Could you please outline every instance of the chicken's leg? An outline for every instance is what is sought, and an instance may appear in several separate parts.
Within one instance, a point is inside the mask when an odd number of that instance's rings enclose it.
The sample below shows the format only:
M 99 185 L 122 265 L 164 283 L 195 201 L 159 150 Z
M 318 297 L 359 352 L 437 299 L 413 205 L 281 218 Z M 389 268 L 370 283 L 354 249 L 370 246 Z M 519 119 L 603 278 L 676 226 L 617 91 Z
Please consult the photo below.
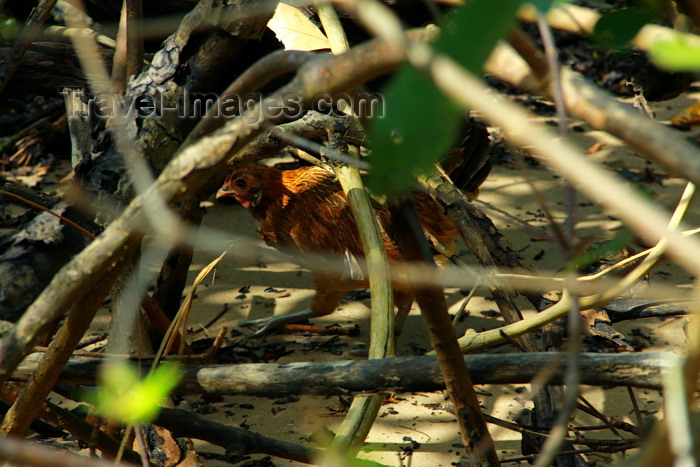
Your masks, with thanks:
M 400 334 L 405 322 L 411 310 L 414 299 L 412 289 L 408 287 L 397 284 L 394 284 L 393 288 L 394 290 L 394 304 L 397 308 L 394 323 L 394 333 L 397 338 Z
M 263 326 L 248 337 L 259 337 L 264 335 L 271 331 L 282 327 L 288 324 L 292 324 L 300 321 L 304 319 L 327 315 L 333 312 L 337 306 L 342 295 L 351 288 L 345 280 L 333 275 L 315 273 L 314 276 L 314 286 L 316 293 L 312 301 L 311 308 L 309 309 L 289 314 L 240 322 L 238 325 L 244 327 Z

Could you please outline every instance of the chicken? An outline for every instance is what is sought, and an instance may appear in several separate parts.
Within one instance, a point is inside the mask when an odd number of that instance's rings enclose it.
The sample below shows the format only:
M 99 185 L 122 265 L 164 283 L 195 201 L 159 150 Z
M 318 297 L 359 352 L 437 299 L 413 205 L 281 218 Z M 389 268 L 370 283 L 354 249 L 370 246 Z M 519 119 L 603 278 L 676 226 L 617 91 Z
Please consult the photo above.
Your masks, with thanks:
M 321 253 L 358 258 L 364 257 L 359 234 L 344 192 L 332 173 L 319 167 L 305 167 L 284 171 L 267 167 L 249 165 L 229 173 L 216 198 L 233 197 L 243 206 L 248 208 L 259 224 L 258 233 L 268 245 L 283 247 L 297 253 L 303 264 L 304 254 Z M 238 325 L 262 327 L 252 336 L 259 336 L 273 329 L 311 317 L 325 316 L 333 312 L 343 294 L 350 290 L 367 286 L 367 281 L 354 274 L 340 274 L 309 265 L 314 275 L 313 286 L 316 292 L 309 310 L 271 318 L 242 322 Z M 443 244 L 453 244 L 459 233 L 444 214 L 444 208 L 425 193 L 415 192 L 413 196 L 417 212 L 423 227 Z M 388 209 L 376 201 L 374 207 L 390 262 L 402 262 L 403 258 L 395 241 L 395 229 Z M 395 329 L 399 330 L 410 310 L 413 300 L 412 288 L 405 284 L 393 283 L 394 302 L 398 308 Z M 476 190 L 490 168 L 486 158 L 482 157 L 474 180 L 474 172 L 463 185 Z M 462 168 L 466 164 L 453 164 Z M 469 158 L 459 154 L 464 161 Z M 481 152 L 486 151 L 482 143 Z

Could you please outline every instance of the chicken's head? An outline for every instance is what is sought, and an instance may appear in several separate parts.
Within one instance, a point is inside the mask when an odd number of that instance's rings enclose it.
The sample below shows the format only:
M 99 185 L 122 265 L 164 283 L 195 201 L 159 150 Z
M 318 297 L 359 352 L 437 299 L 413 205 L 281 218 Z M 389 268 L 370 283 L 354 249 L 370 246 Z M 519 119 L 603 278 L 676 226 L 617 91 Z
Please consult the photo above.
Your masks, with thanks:
M 251 174 L 247 173 L 243 170 L 238 170 L 229 174 L 221 187 L 217 192 L 216 197 L 218 199 L 226 197 L 233 197 L 243 206 L 247 208 L 254 207 L 259 203 L 261 196 L 260 184 L 256 178 Z

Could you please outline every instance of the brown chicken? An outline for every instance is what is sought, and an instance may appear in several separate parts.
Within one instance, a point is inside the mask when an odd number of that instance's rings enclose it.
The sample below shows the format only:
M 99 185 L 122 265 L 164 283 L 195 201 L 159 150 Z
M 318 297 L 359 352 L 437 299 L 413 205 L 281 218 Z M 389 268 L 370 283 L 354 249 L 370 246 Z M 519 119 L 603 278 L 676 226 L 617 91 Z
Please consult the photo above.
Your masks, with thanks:
M 284 171 L 273 168 L 250 165 L 230 173 L 217 193 L 217 198 L 234 197 L 240 204 L 249 209 L 259 224 L 258 233 L 270 246 L 280 246 L 296 252 L 302 261 L 305 254 L 324 253 L 357 258 L 364 256 L 359 234 L 343 190 L 332 173 L 318 167 L 306 167 Z M 333 312 L 343 294 L 349 290 L 367 286 L 367 280 L 352 278 L 353 274 L 338 274 L 310 266 L 314 275 L 314 288 L 316 292 L 309 310 L 282 316 L 242 322 L 240 326 L 262 326 L 253 336 L 261 335 L 272 329 L 307 318 L 326 315 Z M 423 228 L 444 244 L 451 244 L 460 234 L 444 214 L 444 208 L 425 193 L 414 192 L 414 202 Z M 401 262 L 403 258 L 395 241 L 395 231 L 388 209 L 379 203 L 373 203 L 390 262 Z M 398 309 L 396 324 L 399 330 L 410 310 L 413 300 L 412 288 L 405 284 L 393 283 L 394 302 Z M 473 188 L 472 192 L 476 190 L 490 168 L 486 158 L 482 157 L 477 176 L 467 177 Z M 462 169 L 465 164 L 456 164 Z

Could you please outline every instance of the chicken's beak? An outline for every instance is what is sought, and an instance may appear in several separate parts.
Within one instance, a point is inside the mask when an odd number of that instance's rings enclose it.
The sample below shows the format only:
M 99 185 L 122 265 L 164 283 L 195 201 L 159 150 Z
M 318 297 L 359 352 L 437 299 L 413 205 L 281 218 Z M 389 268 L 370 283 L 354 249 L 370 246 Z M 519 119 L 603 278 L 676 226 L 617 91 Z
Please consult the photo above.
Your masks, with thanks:
M 232 174 L 229 174 L 224 181 L 222 185 L 216 193 L 216 200 L 223 198 L 228 197 L 235 197 L 235 193 L 232 189 L 233 185 L 232 180 Z
M 217 192 L 215 196 L 217 200 L 224 198 L 231 197 L 235 198 L 237 202 L 246 208 L 255 207 L 260 202 L 262 193 L 258 191 L 253 194 L 252 199 L 248 197 L 240 197 L 236 191 L 231 189 L 228 179 Z
M 224 185 L 218 190 L 216 194 L 216 198 L 217 200 L 222 198 L 234 196 L 234 194 L 232 191 L 228 190 L 226 185 Z

